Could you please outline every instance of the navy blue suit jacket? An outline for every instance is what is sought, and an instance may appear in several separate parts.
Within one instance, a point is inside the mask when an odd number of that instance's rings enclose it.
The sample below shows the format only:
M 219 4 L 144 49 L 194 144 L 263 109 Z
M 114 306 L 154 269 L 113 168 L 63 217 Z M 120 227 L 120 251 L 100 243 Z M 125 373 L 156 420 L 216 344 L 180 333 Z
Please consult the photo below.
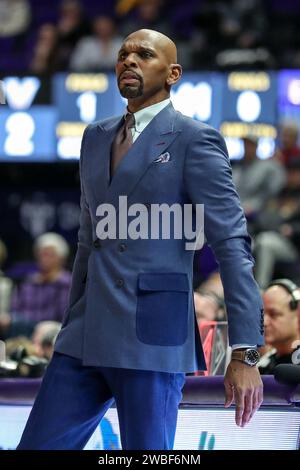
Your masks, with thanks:
M 128 206 L 135 203 L 152 204 L 205 204 L 205 236 L 219 263 L 225 294 L 229 325 L 229 343 L 263 344 L 262 300 L 252 273 L 253 261 L 245 218 L 232 181 L 231 168 L 224 140 L 216 130 L 181 114 L 170 104 L 155 116 L 123 158 L 110 183 L 110 155 L 111 145 L 122 118 L 111 118 L 88 126 L 83 137 L 80 162 L 81 188 L 81 210 L 78 248 L 73 270 L 72 288 L 63 326 L 55 345 L 56 351 L 80 358 L 85 365 L 128 368 L 172 372 L 191 372 L 206 368 L 195 316 L 192 283 L 193 252 L 185 249 L 185 239 L 115 239 L 97 240 L 96 228 L 100 218 L 96 215 L 97 207 L 104 202 L 118 206 L 120 195 L 128 195 Z M 162 164 L 154 161 L 164 152 L 170 153 L 170 160 Z

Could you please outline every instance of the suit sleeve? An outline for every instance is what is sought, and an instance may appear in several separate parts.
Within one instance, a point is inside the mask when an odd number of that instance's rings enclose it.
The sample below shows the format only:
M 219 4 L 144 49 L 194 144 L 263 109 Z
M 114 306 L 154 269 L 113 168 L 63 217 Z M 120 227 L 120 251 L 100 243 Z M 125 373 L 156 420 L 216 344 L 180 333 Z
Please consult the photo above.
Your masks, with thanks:
M 246 221 L 240 202 L 232 181 L 231 167 L 225 143 L 218 131 L 209 127 L 199 129 L 189 145 L 186 156 L 184 173 L 185 185 L 190 199 L 193 204 L 204 204 L 204 230 L 207 241 L 213 251 L 220 268 L 220 273 L 224 289 L 225 301 L 228 316 L 229 344 L 253 344 L 260 345 L 264 344 L 263 333 L 263 310 L 262 301 L 257 284 L 253 276 L 253 268 L 254 262 L 251 252 L 251 240 L 247 232 Z
M 88 131 L 88 126 L 84 132 L 81 145 L 80 158 L 79 164 L 80 168 L 81 193 L 80 202 L 80 214 L 77 250 L 73 267 L 71 287 L 69 297 L 68 308 L 70 308 L 81 298 L 84 293 L 88 266 L 88 259 L 90 254 L 92 243 L 92 224 L 88 205 L 86 200 L 82 178 L 82 174 L 83 158 L 86 139 Z

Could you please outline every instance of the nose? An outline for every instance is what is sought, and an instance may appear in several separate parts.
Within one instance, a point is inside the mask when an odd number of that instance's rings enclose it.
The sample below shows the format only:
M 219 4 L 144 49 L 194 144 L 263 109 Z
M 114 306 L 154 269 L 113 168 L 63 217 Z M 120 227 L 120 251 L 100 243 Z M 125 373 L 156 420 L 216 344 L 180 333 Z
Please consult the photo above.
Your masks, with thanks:
M 264 317 L 264 325 L 265 327 L 269 325 L 269 317 L 265 312 Z
M 129 67 L 136 67 L 137 65 L 136 55 L 133 51 L 132 53 L 128 54 L 124 60 L 123 62 L 124 66 Z

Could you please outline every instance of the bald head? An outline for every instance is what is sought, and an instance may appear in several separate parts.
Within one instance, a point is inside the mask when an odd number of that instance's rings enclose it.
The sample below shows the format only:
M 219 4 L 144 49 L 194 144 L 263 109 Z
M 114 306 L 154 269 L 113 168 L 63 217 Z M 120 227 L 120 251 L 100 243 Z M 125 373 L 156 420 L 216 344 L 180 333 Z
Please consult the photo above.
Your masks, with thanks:
M 289 301 L 291 300 L 291 296 L 290 294 L 283 286 L 279 285 L 274 285 L 268 288 L 267 288 L 264 294 L 264 297 L 269 300 L 270 299 L 275 304 L 281 308 L 284 308 L 289 306 Z
M 161 101 L 169 97 L 171 87 L 180 79 L 182 72 L 182 67 L 177 63 L 177 48 L 173 41 L 168 37 L 160 32 L 148 29 L 142 29 L 132 33 L 125 38 L 118 55 L 116 70 L 119 88 L 122 95 L 128 99 L 129 109 L 133 112 L 145 107 Z
M 177 61 L 177 48 L 174 42 L 167 36 L 157 31 L 149 29 L 141 29 L 137 31 L 130 34 L 125 40 L 125 42 L 133 40 L 137 40 L 141 41 L 145 44 L 151 44 L 155 49 L 159 49 L 165 57 L 169 65 L 170 64 L 175 64 Z
M 278 285 L 273 285 L 266 290 L 263 295 L 264 311 L 265 337 L 266 342 L 274 347 L 276 347 L 279 353 L 282 349 L 289 353 L 290 351 L 291 343 L 298 338 L 298 315 L 297 310 L 292 310 L 290 306 L 290 302 L 292 298 L 290 293 L 282 286 Z

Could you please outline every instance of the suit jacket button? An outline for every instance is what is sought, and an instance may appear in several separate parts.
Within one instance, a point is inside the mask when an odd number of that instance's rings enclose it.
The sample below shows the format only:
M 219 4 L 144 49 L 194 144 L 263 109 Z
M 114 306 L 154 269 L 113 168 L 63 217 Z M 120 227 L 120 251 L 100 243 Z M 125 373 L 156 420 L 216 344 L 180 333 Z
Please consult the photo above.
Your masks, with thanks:
M 117 279 L 116 284 L 117 287 L 123 287 L 124 285 L 124 280 L 122 279 Z
M 120 245 L 119 243 L 119 250 L 120 252 L 124 252 L 127 248 L 127 245 L 125 243 L 121 243 Z
M 96 239 L 93 243 L 94 247 L 97 248 L 101 248 L 101 243 L 99 239 Z

